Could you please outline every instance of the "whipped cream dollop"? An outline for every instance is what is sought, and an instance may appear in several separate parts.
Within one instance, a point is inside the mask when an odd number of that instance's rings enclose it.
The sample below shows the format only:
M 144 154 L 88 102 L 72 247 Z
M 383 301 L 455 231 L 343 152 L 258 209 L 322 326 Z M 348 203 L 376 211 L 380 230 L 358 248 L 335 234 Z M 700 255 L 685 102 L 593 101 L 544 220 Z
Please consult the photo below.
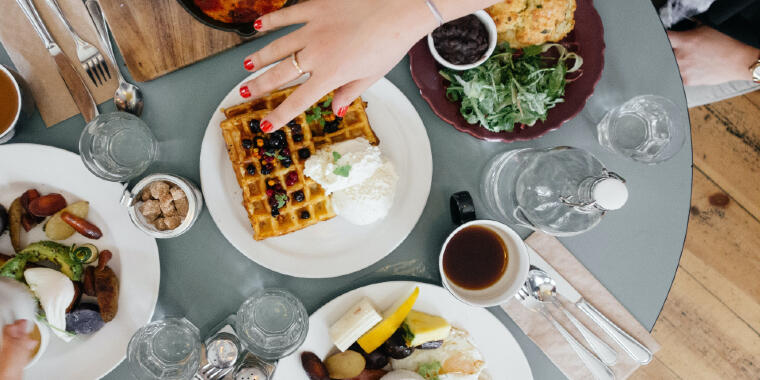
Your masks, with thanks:
M 379 148 L 370 144 L 365 138 L 357 138 L 332 145 L 318 151 L 305 162 L 304 174 L 320 184 L 325 190 L 327 194 L 332 194 L 333 208 L 337 215 L 356 225 L 367 225 L 384 218 L 388 213 L 392 205 L 398 180 L 398 176 L 392 163 L 383 158 Z

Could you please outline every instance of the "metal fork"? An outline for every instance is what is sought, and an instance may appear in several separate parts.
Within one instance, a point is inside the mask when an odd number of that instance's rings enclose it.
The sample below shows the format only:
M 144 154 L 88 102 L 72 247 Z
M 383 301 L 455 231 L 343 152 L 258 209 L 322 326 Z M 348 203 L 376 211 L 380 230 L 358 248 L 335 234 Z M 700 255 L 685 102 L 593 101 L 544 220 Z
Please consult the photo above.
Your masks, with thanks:
M 77 51 L 77 56 L 83 69 L 85 70 L 95 86 L 101 85 L 106 81 L 112 77 L 103 56 L 97 48 L 80 37 L 66 18 L 56 0 L 46 0 L 48 5 L 66 27 L 75 42 Z
M 217 367 L 210 363 L 208 363 L 201 367 L 195 376 L 193 380 L 218 380 L 223 378 L 232 371 L 235 367 L 221 368 Z

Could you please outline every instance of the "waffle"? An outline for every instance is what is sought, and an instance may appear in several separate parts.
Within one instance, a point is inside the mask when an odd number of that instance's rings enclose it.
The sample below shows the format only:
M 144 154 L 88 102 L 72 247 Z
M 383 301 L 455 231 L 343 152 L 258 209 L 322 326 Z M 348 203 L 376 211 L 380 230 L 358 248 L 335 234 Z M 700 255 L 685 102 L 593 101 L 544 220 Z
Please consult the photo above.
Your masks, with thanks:
M 379 140 L 370 126 L 366 115 L 364 102 L 359 98 L 352 102 L 342 120 L 329 112 L 323 114 L 323 120 L 332 119 L 321 124 L 318 119 L 307 122 L 307 113 L 302 113 L 280 130 L 271 134 L 263 134 L 258 127 L 259 122 L 296 89 L 292 87 L 274 92 L 265 97 L 221 110 L 227 118 L 220 125 L 235 175 L 242 190 L 243 204 L 248 214 L 255 241 L 282 235 L 299 230 L 335 216 L 330 198 L 319 184 L 303 174 L 305 161 L 318 149 L 336 143 L 364 136 L 372 145 L 377 145 Z M 331 93 L 321 99 L 315 106 L 323 104 L 333 97 Z M 323 110 L 331 109 L 322 105 Z

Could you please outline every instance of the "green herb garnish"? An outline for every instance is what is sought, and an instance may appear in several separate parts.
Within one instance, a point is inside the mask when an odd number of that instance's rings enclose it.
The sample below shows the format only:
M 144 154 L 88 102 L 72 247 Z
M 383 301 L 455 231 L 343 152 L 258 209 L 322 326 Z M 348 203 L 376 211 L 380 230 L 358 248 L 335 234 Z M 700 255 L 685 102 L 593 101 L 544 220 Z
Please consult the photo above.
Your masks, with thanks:
M 407 344 L 408 346 L 414 339 L 415 335 L 411 330 L 406 322 L 403 322 L 401 326 L 402 330 L 402 334 L 403 338 Z
M 417 370 L 418 374 L 425 378 L 427 380 L 439 380 L 438 374 L 441 368 L 441 362 L 436 361 L 429 363 L 420 365 Z
M 329 108 L 332 102 L 332 97 L 328 97 L 328 99 L 321 103 L 315 105 L 306 112 L 306 120 L 308 124 L 315 121 L 319 123 L 324 128 L 325 122 L 323 115 L 329 113 Z
M 478 123 L 492 132 L 513 131 L 516 124 L 534 125 L 538 120 L 545 121 L 549 110 L 564 101 L 566 74 L 577 71 L 582 64 L 582 58 L 559 44 L 548 44 L 537 46 L 529 46 L 522 49 L 522 55 L 516 55 L 518 49 L 511 49 L 508 44 L 500 44 L 490 58 L 480 66 L 466 71 L 456 71 L 445 69 L 439 73 L 451 83 L 446 90 L 446 97 L 453 102 L 461 101 L 460 111 L 468 123 L 474 124 Z M 559 53 L 559 58 L 551 58 L 540 55 L 555 47 Z M 566 63 L 569 59 L 573 61 L 573 67 L 567 68 Z
M 348 177 L 351 169 L 351 165 L 344 165 L 336 168 L 333 172 L 336 175 L 344 177 Z
M 277 209 L 278 208 L 279 209 L 285 206 L 286 203 L 288 198 L 286 194 L 280 194 L 275 194 L 275 199 L 278 203 Z
M 333 162 L 336 163 L 342 156 L 337 152 L 333 151 L 332 153 L 333 157 Z

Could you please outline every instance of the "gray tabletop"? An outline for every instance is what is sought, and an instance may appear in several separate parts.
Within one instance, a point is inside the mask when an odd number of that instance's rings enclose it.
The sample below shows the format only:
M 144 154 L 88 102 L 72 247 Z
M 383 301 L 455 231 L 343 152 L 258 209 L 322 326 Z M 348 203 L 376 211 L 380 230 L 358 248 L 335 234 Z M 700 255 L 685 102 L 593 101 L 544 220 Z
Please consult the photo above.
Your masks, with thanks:
M 468 189 L 475 196 L 480 178 L 479 170 L 494 153 L 517 148 L 571 145 L 591 151 L 609 168 L 625 177 L 629 182 L 630 200 L 622 210 L 610 214 L 595 229 L 580 236 L 560 239 L 580 260 L 628 309 L 648 330 L 653 327 L 669 291 L 682 250 L 690 204 L 692 152 L 690 139 L 676 158 L 654 168 L 626 161 L 602 150 L 596 141 L 590 112 L 584 112 L 558 130 L 534 141 L 508 144 L 483 142 L 457 131 L 436 117 L 421 97 L 409 74 L 408 59 L 404 60 L 386 77 L 405 93 L 422 117 L 432 145 L 434 168 L 432 188 L 423 215 L 406 241 L 384 259 L 372 266 L 356 273 L 332 279 L 299 279 L 272 272 L 247 259 L 224 239 L 206 209 L 192 230 L 178 238 L 158 241 L 162 277 L 155 319 L 167 315 L 184 315 L 204 332 L 235 310 L 253 289 L 264 286 L 284 287 L 296 292 L 311 313 L 334 297 L 359 286 L 387 280 L 410 279 L 439 284 L 437 257 L 441 243 L 454 227 L 448 215 L 448 198 L 454 192 Z M 288 31 L 284 30 L 246 44 L 169 75 L 141 85 L 146 95 L 144 118 L 161 142 L 161 160 L 150 167 L 149 172 L 172 172 L 199 182 L 199 158 L 202 136 L 211 115 L 224 95 L 246 75 L 242 67 L 243 57 Z M 613 102 L 641 94 L 659 94 L 674 100 L 680 107 L 686 107 L 683 88 L 668 40 L 649 0 L 603 0 L 595 4 L 605 24 L 606 66 L 593 101 Z M 85 122 L 79 115 L 46 130 L 37 114 L 26 120 L 11 143 L 29 142 L 50 145 L 77 152 L 76 142 Z M 512 332 L 525 352 L 536 379 L 557 379 L 563 376 L 546 357 L 499 308 L 491 312 Z M 123 362 L 106 379 L 130 379 Z M 0 48 L 0 64 L 11 64 L 4 50 Z M 113 111 L 113 102 L 100 106 L 103 112 Z M 525 238 L 530 231 L 520 230 Z

